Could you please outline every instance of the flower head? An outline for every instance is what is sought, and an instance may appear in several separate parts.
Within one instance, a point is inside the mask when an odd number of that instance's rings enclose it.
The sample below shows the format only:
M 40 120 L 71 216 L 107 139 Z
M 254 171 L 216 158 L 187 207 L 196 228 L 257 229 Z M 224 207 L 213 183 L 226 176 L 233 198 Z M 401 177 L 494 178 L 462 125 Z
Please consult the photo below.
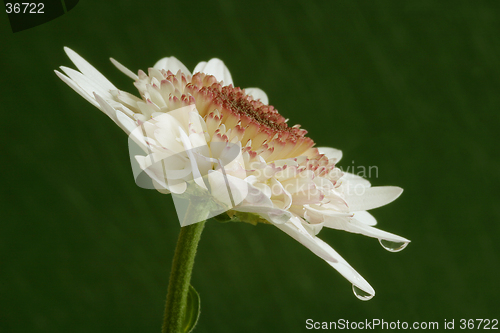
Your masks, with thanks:
M 410 240 L 375 228 L 376 219 L 366 211 L 394 201 L 403 191 L 397 187 L 372 187 L 366 179 L 340 170 L 337 165 L 342 156 L 341 151 L 331 148 L 317 148 L 300 125 L 289 126 L 287 121 L 268 101 L 267 95 L 258 88 L 241 89 L 234 87 L 230 72 L 221 60 L 217 59 L 199 63 L 192 73 L 174 57 L 160 59 L 147 73 L 140 71 L 136 75 L 112 58 L 113 65 L 133 79 L 140 97 L 118 89 L 91 65 L 72 50 L 65 48 L 66 52 L 80 72 L 61 66 L 65 74 L 55 71 L 59 77 L 88 101 L 108 115 L 142 150 L 143 154 L 131 154 L 139 172 L 146 172 L 150 178 L 152 186 L 161 192 L 180 196 L 187 195 L 199 199 L 206 212 L 191 218 L 190 224 L 222 213 L 229 220 L 255 223 L 262 222 L 274 225 L 304 245 L 334 268 L 352 283 L 356 295 L 361 299 L 370 299 L 375 293 L 372 287 L 331 247 L 316 236 L 323 227 L 338 229 L 377 238 L 387 250 L 396 251 L 403 249 Z M 187 217 L 190 209 L 184 207 L 184 212 Z

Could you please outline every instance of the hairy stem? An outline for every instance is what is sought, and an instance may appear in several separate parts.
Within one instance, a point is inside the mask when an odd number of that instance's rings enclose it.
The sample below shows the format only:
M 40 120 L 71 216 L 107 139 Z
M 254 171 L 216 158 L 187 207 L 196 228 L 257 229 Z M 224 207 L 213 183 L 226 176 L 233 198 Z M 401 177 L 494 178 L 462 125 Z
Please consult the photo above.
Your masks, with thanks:
M 162 333 L 178 333 L 182 332 L 183 326 L 183 320 L 186 314 L 187 296 L 190 284 L 192 269 L 194 264 L 194 260 L 198 244 L 206 221 L 201 222 L 182 227 L 179 236 L 172 265 L 167 294 L 165 312 Z

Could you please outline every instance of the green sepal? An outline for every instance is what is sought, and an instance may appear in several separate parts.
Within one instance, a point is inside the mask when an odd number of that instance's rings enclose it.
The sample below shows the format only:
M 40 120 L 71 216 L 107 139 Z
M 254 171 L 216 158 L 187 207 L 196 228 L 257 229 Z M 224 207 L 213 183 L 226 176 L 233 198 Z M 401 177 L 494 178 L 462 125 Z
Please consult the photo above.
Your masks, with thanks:
M 222 223 L 232 222 L 234 220 L 225 212 L 218 215 L 211 217 L 216 221 Z
M 186 310 L 183 322 L 183 332 L 188 333 L 193 331 L 199 318 L 201 306 L 200 299 L 199 295 L 191 284 L 188 291 L 187 298 Z

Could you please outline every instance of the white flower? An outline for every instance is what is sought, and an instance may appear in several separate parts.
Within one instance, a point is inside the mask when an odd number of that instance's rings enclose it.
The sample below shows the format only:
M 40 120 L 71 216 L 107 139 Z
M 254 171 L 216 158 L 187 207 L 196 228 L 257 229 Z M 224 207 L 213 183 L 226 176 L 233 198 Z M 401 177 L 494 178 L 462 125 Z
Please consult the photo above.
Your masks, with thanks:
M 316 236 L 323 227 L 345 230 L 379 239 L 386 249 L 396 251 L 405 247 L 410 240 L 375 228 L 376 219 L 366 211 L 394 201 L 403 191 L 398 187 L 371 187 L 367 179 L 340 171 L 336 166 L 342 156 L 341 151 L 331 148 L 314 148 L 314 143 L 298 125 L 290 127 L 285 119 L 269 104 L 267 95 L 259 88 L 235 89 L 229 70 L 219 58 L 199 63 L 192 73 L 175 57 L 161 59 L 146 73 L 139 71 L 137 75 L 113 59 L 113 64 L 133 80 L 141 98 L 118 89 L 91 65 L 72 50 L 64 49 L 79 71 L 61 66 L 66 75 L 56 71 L 57 75 L 83 97 L 106 114 L 140 146 L 146 155 L 133 155 L 140 168 L 150 176 L 156 189 L 163 193 L 184 194 L 193 183 L 198 195 L 209 197 L 218 205 L 208 217 L 226 211 L 230 219 L 253 223 L 262 222 L 274 225 L 304 245 L 328 263 L 353 284 L 353 288 L 359 299 L 370 299 L 375 293 L 373 288 L 331 247 Z

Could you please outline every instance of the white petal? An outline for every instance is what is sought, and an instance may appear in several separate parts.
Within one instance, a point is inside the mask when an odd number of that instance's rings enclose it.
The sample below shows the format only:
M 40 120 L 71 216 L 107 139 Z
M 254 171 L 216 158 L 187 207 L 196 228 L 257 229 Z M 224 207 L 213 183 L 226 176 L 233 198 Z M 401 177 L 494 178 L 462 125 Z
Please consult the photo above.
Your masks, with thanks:
M 163 176 L 170 180 L 174 180 L 185 179 L 192 173 L 191 166 L 189 162 L 185 157 L 178 154 L 175 155 L 167 156 L 160 162 L 163 163 L 164 172 Z
M 117 112 L 118 112 L 123 115 L 123 118 L 127 118 L 127 119 L 131 120 L 130 118 L 121 112 L 116 110 L 111 106 L 100 96 L 96 93 L 94 93 L 94 96 L 96 100 L 99 104 L 100 105 L 100 109 L 119 126 L 128 134 L 131 132 L 125 128 L 118 120 L 117 116 Z M 134 122 L 134 124 L 134 129 L 136 126 Z
M 171 180 L 168 180 L 168 187 L 167 189 L 174 194 L 182 194 L 186 191 L 187 187 L 187 183 L 182 181 L 180 181 L 177 183 Z
M 375 226 L 377 223 L 376 219 L 369 213 L 366 211 L 359 211 L 353 213 L 354 215 L 354 219 L 355 219 L 364 224 L 371 226 Z
M 219 81 L 223 81 L 225 86 L 232 85 L 233 81 L 230 73 L 228 69 L 225 65 L 221 59 L 214 58 L 206 62 L 201 62 L 194 68 L 194 73 L 201 72 L 209 75 L 213 75 Z
M 281 224 L 276 224 L 274 225 L 283 231 L 306 247 L 319 257 L 327 261 L 336 262 L 337 260 L 335 251 L 331 251 L 329 249 L 325 248 L 318 243 L 318 238 L 308 232 L 304 227 L 300 221 L 300 218 L 294 216 L 287 223 Z
M 315 222 L 323 222 L 326 217 L 330 217 L 334 218 L 341 217 L 351 217 L 353 213 L 340 211 L 336 209 L 327 209 L 331 206 L 323 205 L 304 205 L 305 211 L 311 218 Z
M 324 227 L 332 228 L 365 235 L 365 236 L 401 243 L 406 243 L 411 242 L 405 238 L 382 230 L 372 227 L 361 222 L 355 218 L 350 219 L 346 218 L 325 218 Z
M 308 248 L 319 257 L 323 259 L 349 281 L 357 287 L 371 295 L 375 294 L 374 290 L 367 281 L 348 264 L 336 251 L 323 241 L 317 237 L 313 236 L 307 232 L 304 228 L 299 229 L 294 217 L 289 221 L 293 221 L 296 223 L 287 223 L 276 226 Z
M 270 184 L 271 188 L 272 198 L 271 198 L 275 206 L 285 210 L 289 209 L 292 203 L 293 199 L 291 195 L 288 191 L 286 191 L 282 184 L 274 178 L 270 178 Z
M 306 228 L 310 229 L 315 236 L 319 234 L 319 233 L 322 229 L 324 225 L 324 223 L 314 223 L 316 224 L 312 224 L 306 225 Z M 305 213 L 304 215 L 305 219 L 307 216 Z
M 401 188 L 392 186 L 384 186 L 378 187 L 365 188 L 353 193 L 348 193 L 345 198 L 346 201 L 351 211 L 360 211 L 373 209 L 387 204 L 393 201 L 400 196 L 403 191 Z
M 153 155 L 152 154 L 147 156 L 138 155 L 134 156 L 135 160 L 140 167 L 140 169 L 144 171 L 148 176 L 159 184 L 161 188 L 168 188 L 162 175 L 161 165 L 159 163 L 155 163 Z M 134 176 L 138 176 L 140 174 L 135 174 Z
M 194 74 L 198 72 L 203 72 L 203 69 L 206 67 L 207 63 L 206 61 L 201 61 L 203 62 L 199 62 L 196 66 L 193 72 Z
M 129 135 L 130 135 L 130 133 L 134 131 L 137 127 L 137 125 L 134 120 L 133 120 L 122 112 L 118 110 L 116 110 L 115 117 L 117 120 L 115 121 L 123 131 Z M 132 137 L 133 139 L 136 137 Z
M 367 281 L 343 259 L 340 255 L 321 239 L 317 238 L 317 243 L 326 248 L 330 248 L 329 252 L 336 256 L 336 261 L 327 261 L 327 263 L 335 269 L 350 282 L 357 287 L 367 293 L 373 296 L 375 295 L 375 291 Z
M 292 218 L 292 214 L 288 211 L 275 208 L 268 211 L 267 212 L 267 219 L 276 225 L 283 224 L 287 222 Z
M 351 190 L 359 188 L 367 188 L 371 187 L 371 186 L 370 182 L 366 179 L 360 176 L 346 172 L 343 172 L 343 175 L 341 179 L 340 179 L 344 186 L 347 185 L 349 188 Z
M 56 70 L 55 71 L 56 75 L 67 84 L 74 90 L 89 102 L 96 107 L 100 109 L 100 107 L 96 100 L 88 93 L 75 82 L 71 79 L 65 75 Z
M 275 225 L 280 225 L 285 223 L 289 221 L 292 216 L 290 212 L 276 208 L 271 207 L 257 206 L 247 205 L 249 206 L 239 205 L 232 209 L 235 210 L 233 211 L 252 213 L 260 216 L 264 219 L 270 222 Z
M 92 96 L 95 91 L 104 98 L 109 99 L 113 99 L 112 94 L 111 96 L 110 90 L 105 89 L 90 78 L 75 70 L 64 66 L 59 67 L 79 86 L 88 94 Z
M 275 207 L 272 201 L 258 188 L 250 184 L 252 175 L 245 180 L 247 187 L 247 193 L 245 198 L 240 204 L 232 209 L 236 211 L 253 213 L 259 215 L 264 219 L 274 224 L 282 224 L 288 222 L 292 218 L 292 214 L 289 211 Z
M 110 58 L 110 60 L 120 71 L 134 80 L 137 80 L 138 78 L 137 74 L 134 73 L 130 70 L 114 59 L 112 58 Z
M 256 100 L 260 100 L 263 104 L 267 105 L 269 104 L 269 100 L 267 95 L 262 89 L 258 88 L 245 88 L 245 90 L 246 94 L 251 96 Z
M 329 160 L 335 160 L 332 162 L 336 163 L 340 161 L 342 157 L 342 151 L 334 148 L 326 147 L 319 147 L 317 148 L 320 154 L 324 154 Z
M 112 90 L 118 89 L 105 77 L 96 69 L 91 65 L 88 62 L 75 52 L 67 47 L 64 47 L 65 52 L 72 61 L 81 72 L 84 75 L 107 91 Z
M 218 201 L 222 203 L 227 207 L 232 208 L 236 205 L 240 204 L 246 197 L 248 193 L 248 188 L 249 184 L 243 180 L 226 174 L 220 171 L 215 171 L 209 170 L 208 178 L 210 185 L 210 194 Z
M 191 75 L 191 73 L 186 67 L 183 63 L 176 58 L 172 56 L 171 57 L 167 57 L 163 58 L 156 62 L 156 64 L 152 67 L 159 70 L 163 69 L 167 71 L 169 70 L 173 73 L 176 74 L 180 69 L 182 73 L 183 73 L 187 75 Z
M 171 194 L 172 192 L 170 191 L 165 187 L 161 184 L 160 184 L 154 180 L 152 180 L 154 186 L 157 191 L 163 194 Z
M 94 92 L 94 97 L 99 104 L 101 108 L 102 111 L 108 115 L 112 120 L 116 122 L 117 120 L 116 114 L 116 110 L 111 106 L 110 107 L 109 103 L 104 100 L 101 96 Z M 125 117 L 129 119 L 131 118 L 127 117 Z
M 252 185 L 254 186 L 260 190 L 262 192 L 270 199 L 272 195 L 272 191 L 270 187 L 267 185 L 263 183 L 256 183 Z
M 248 181 L 244 180 L 247 184 L 247 189 L 248 193 L 246 195 L 243 202 L 237 207 L 235 209 L 239 211 L 246 212 L 256 212 L 256 209 L 264 208 L 263 209 L 275 208 L 271 200 L 259 189 L 249 183 Z
M 207 190 L 207 188 L 204 182 L 199 169 L 197 163 L 196 159 L 193 153 L 193 147 L 188 137 L 181 127 L 178 127 L 179 133 L 179 137 L 184 146 L 185 151 L 187 154 L 191 165 L 194 182 L 203 189 Z

